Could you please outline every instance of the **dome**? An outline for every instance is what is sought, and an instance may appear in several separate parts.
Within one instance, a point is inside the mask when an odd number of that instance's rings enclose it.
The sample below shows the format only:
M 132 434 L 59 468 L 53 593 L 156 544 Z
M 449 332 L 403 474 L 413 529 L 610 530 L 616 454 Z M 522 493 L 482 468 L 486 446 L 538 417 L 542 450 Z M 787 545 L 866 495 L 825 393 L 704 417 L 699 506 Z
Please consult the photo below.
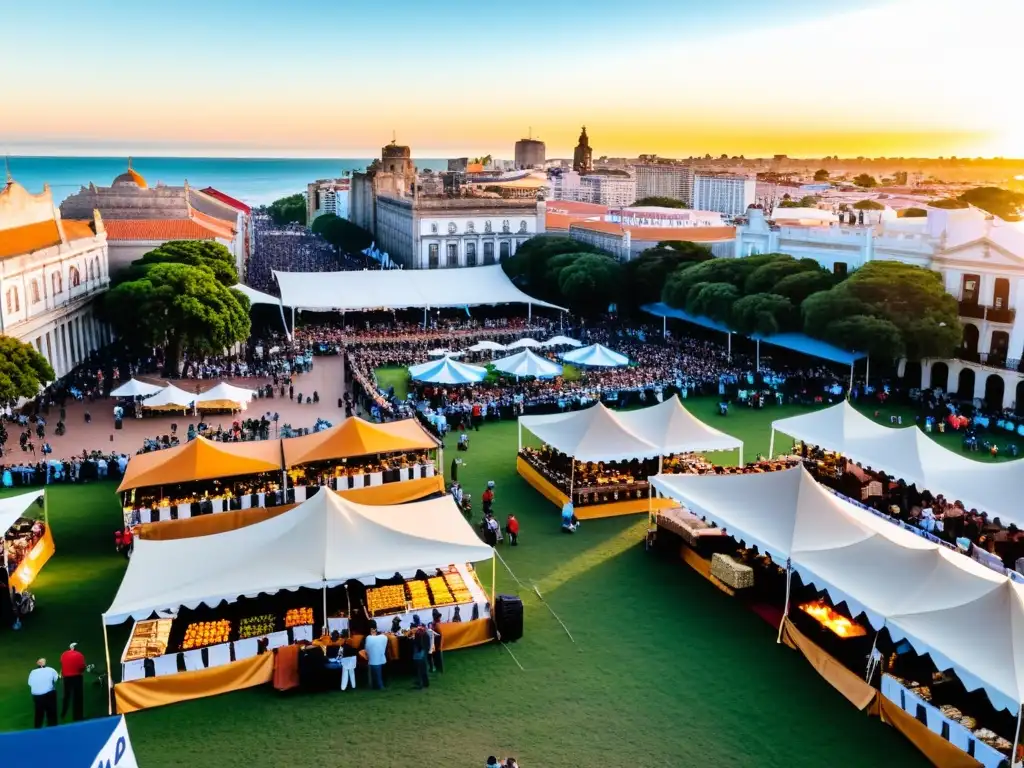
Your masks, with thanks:
M 147 189 L 148 185 L 144 178 L 132 168 L 132 161 L 129 157 L 127 171 L 119 175 L 113 181 L 112 186 L 135 186 L 141 189 Z

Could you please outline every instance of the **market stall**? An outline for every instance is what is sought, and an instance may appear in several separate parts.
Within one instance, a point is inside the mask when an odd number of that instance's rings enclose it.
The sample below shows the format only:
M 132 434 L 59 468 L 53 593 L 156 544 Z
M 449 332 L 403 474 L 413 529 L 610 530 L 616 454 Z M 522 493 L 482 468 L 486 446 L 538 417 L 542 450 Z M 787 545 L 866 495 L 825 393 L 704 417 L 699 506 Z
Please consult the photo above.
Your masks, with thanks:
M 3 532 L 2 545 L 3 566 L 6 572 L 6 584 L 23 592 L 33 581 L 39 572 L 54 553 L 55 549 L 47 515 L 44 490 L 41 489 L 0 499 L 0 532 Z
M 742 442 L 706 425 L 688 412 L 676 396 L 656 405 L 633 411 L 614 412 L 599 403 L 587 409 L 547 415 L 525 416 L 519 419 L 519 453 L 516 469 L 529 483 L 551 501 L 560 506 L 571 500 L 577 517 L 583 519 L 641 512 L 648 510 L 648 477 L 659 473 L 667 463 L 674 466 L 680 457 L 706 451 L 737 450 L 742 464 Z M 522 428 L 531 432 L 545 444 L 539 449 L 523 447 Z
M 114 389 L 110 393 L 110 397 L 119 398 L 130 398 L 132 399 L 149 397 L 158 393 L 164 389 L 164 385 L 153 384 L 133 378 Z
M 222 381 L 210 389 L 195 396 L 195 404 L 197 409 L 201 411 L 226 411 L 233 412 L 246 410 L 247 406 L 256 395 L 256 391 L 235 386 Z
M 396 647 L 415 613 L 426 623 L 437 609 L 443 639 L 447 620 L 486 629 L 493 600 L 494 552 L 482 543 L 450 497 L 393 506 L 369 506 L 353 503 L 325 488 L 304 503 L 271 519 L 224 533 L 173 540 L 139 540 L 112 605 L 103 616 L 104 628 L 134 619 L 136 623 L 121 658 L 121 681 L 114 689 L 120 712 L 203 696 L 270 681 L 272 663 L 258 658 L 268 650 L 313 640 L 332 623 L 358 631 L 373 617 L 382 631 L 394 629 Z M 492 559 L 492 595 L 489 601 L 470 563 Z
M 154 411 L 186 412 L 194 406 L 198 394 L 187 392 L 172 384 L 169 384 L 142 402 L 143 408 Z
M 937 680 L 943 683 L 945 715 L 955 714 L 972 727 L 973 739 L 991 744 L 1006 757 L 1017 740 L 1024 687 L 1024 648 L 1024 589 L 1007 577 L 891 524 L 825 490 L 801 467 L 771 473 L 721 476 L 664 475 L 651 478 L 652 488 L 684 504 L 691 514 L 722 529 L 746 548 L 756 549 L 786 573 L 784 592 L 776 596 L 780 610 L 779 638 L 803 652 L 825 678 L 859 707 L 885 711 L 874 690 L 863 691 L 864 680 L 874 681 L 879 671 L 914 680 Z M 926 730 L 909 737 L 927 753 L 939 748 Z M 906 733 L 899 715 L 886 720 Z M 939 728 L 940 735 L 953 744 L 948 729 Z

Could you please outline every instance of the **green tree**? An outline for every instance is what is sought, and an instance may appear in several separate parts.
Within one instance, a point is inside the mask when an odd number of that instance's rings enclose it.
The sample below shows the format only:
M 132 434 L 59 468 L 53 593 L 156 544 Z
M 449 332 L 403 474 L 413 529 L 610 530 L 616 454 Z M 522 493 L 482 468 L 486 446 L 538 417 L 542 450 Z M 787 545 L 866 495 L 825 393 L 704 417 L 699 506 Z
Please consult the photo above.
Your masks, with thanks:
M 170 241 L 164 243 L 135 261 L 114 279 L 114 285 L 142 278 L 153 265 L 172 263 L 183 264 L 206 269 L 212 273 L 220 283 L 229 287 L 238 283 L 238 275 L 234 257 L 225 245 L 212 241 Z
M 819 272 L 823 269 L 814 259 L 802 259 L 798 260 L 788 255 L 779 254 L 771 261 L 758 267 L 749 274 L 744 282 L 743 289 L 744 294 L 765 293 L 774 293 L 774 286 L 785 277 L 803 272 Z
M 872 176 L 866 173 L 861 173 L 853 178 L 853 183 L 858 186 L 865 188 L 869 188 L 877 186 L 877 180 Z
M 813 208 L 817 207 L 819 199 L 817 196 L 809 195 L 800 199 L 798 203 L 799 207 Z
M 550 236 L 544 235 L 531 238 L 517 248 L 516 253 L 502 263 L 503 270 L 518 286 L 529 294 L 545 300 L 556 301 L 560 293 L 556 278 L 553 282 L 549 277 L 548 262 L 555 257 L 564 254 L 591 253 L 608 254 L 600 248 L 565 236 Z
M 650 196 L 638 200 L 632 204 L 632 207 L 655 207 L 678 208 L 684 209 L 689 207 L 681 200 L 675 198 L 660 196 Z
M 295 223 L 305 225 L 307 221 L 307 204 L 304 194 L 299 193 L 273 201 L 269 207 L 269 214 L 274 223 L 279 226 Z
M 358 254 L 367 249 L 374 242 L 371 233 L 355 224 L 334 214 L 324 214 L 315 218 L 311 226 L 312 232 L 321 236 L 329 243 L 344 253 L 351 254 Z
M 853 208 L 857 210 L 884 210 L 885 206 L 875 200 L 865 199 L 866 200 L 861 200 L 853 204 Z
M 903 218 L 913 218 L 926 217 L 928 212 L 924 209 L 915 207 L 909 207 L 898 212 L 898 215 Z
M 799 208 L 803 207 L 800 202 L 789 199 L 784 199 L 779 202 L 776 208 L 780 209 L 795 208 Z
M 768 293 L 757 293 L 742 297 L 732 305 L 731 326 L 740 333 L 765 336 L 774 335 L 791 329 L 796 315 L 795 307 L 786 297 Z
M 0 336 L 0 402 L 13 404 L 20 399 L 28 399 L 36 397 L 44 386 L 56 378 L 53 369 L 44 357 L 31 345 L 9 336 Z
M 853 315 L 833 322 L 825 328 L 822 338 L 838 347 L 855 352 L 860 352 L 877 359 L 896 359 L 904 354 L 905 347 L 900 329 L 888 319 L 867 315 Z
M 731 319 L 732 306 L 740 299 L 740 291 L 732 283 L 702 283 L 695 286 L 691 290 L 686 309 L 690 314 L 704 316 L 723 323 L 728 324 Z
M 247 339 L 250 333 L 249 302 L 246 297 L 220 283 L 208 269 L 175 263 L 152 264 L 141 279 L 124 282 L 109 291 L 104 298 L 105 314 L 124 341 L 136 349 L 152 346 L 164 346 L 170 370 L 176 370 L 182 352 L 201 354 L 217 354 L 233 344 Z
M 955 210 L 956 209 L 965 209 L 969 207 L 969 204 L 957 198 L 943 198 L 929 201 L 928 205 L 934 208 Z
M 1024 193 L 1014 192 L 997 187 L 987 186 L 969 190 L 960 195 L 958 199 L 964 203 L 973 205 L 1006 221 L 1020 221 L 1020 211 L 1024 203 Z
M 835 283 L 835 277 L 826 270 L 820 269 L 816 271 L 800 271 L 783 277 L 771 287 L 770 292 L 787 297 L 796 307 L 800 307 L 805 300 L 811 295 L 821 291 L 828 291 Z
M 561 296 L 566 305 L 574 311 L 585 316 L 596 316 L 605 312 L 610 304 L 618 302 L 623 284 L 623 267 L 615 258 L 606 255 L 583 253 L 561 270 L 558 277 Z
M 669 276 L 682 266 L 709 260 L 713 257 L 709 248 L 693 243 L 685 242 L 672 242 L 671 244 L 661 243 L 655 248 L 647 249 L 636 258 L 627 262 L 624 268 L 626 285 L 625 298 L 632 308 L 660 301 L 663 287 Z
M 814 174 L 813 179 L 817 182 L 821 182 L 828 181 L 829 177 L 829 171 L 823 168 L 818 170 Z
M 685 308 L 687 294 L 694 284 L 702 282 L 726 282 L 735 285 L 738 289 L 742 288 L 748 275 L 761 266 L 777 259 L 780 254 L 758 254 L 740 258 L 719 258 L 680 268 L 669 277 L 663 292 L 663 301 L 676 308 Z

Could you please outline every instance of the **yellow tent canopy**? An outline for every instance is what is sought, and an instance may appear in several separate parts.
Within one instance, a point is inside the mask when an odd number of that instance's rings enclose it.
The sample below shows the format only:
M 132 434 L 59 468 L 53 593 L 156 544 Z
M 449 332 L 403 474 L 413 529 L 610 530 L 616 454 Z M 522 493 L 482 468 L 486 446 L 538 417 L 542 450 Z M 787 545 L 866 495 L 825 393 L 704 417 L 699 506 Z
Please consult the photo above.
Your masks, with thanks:
M 316 433 L 282 440 L 285 466 L 289 468 L 307 463 L 383 453 L 434 449 L 439 443 L 413 419 L 409 419 L 381 424 L 373 424 L 358 417 L 350 417 L 337 426 Z
M 212 442 L 200 436 L 184 445 L 168 449 L 136 455 L 128 463 L 124 477 L 118 489 L 119 492 L 136 488 L 156 486 L 282 470 L 281 440 L 273 440 L 230 443 Z

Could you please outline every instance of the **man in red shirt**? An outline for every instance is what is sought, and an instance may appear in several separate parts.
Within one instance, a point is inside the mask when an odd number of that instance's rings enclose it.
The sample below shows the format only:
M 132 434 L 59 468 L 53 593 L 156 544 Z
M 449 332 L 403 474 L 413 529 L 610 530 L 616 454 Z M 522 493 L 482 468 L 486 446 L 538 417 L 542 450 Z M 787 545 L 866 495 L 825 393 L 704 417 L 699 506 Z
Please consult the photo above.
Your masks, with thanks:
M 509 514 L 506 523 L 506 531 L 510 540 L 511 546 L 517 546 L 517 541 L 519 530 L 519 525 L 518 521 L 513 514 Z
M 61 717 L 65 720 L 70 703 L 74 721 L 81 721 L 83 717 L 83 677 L 86 667 L 86 661 L 84 655 L 77 650 L 77 643 L 71 643 L 69 649 L 61 655 L 61 672 L 63 680 L 63 700 Z

